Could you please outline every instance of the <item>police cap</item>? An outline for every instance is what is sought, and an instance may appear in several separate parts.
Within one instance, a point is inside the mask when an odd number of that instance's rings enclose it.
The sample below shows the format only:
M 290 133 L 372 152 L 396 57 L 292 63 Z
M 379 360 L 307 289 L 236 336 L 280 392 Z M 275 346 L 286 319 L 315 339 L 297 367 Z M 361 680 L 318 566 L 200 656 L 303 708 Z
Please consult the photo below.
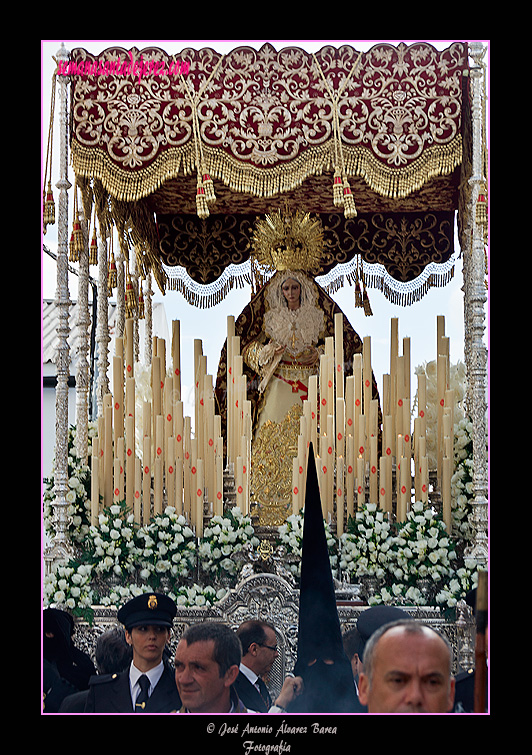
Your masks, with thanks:
M 118 620 L 123 623 L 128 630 L 136 626 L 149 625 L 165 626 L 171 628 L 177 611 L 174 601 L 166 595 L 154 592 L 149 592 L 140 595 L 129 601 L 119 609 L 117 616 Z

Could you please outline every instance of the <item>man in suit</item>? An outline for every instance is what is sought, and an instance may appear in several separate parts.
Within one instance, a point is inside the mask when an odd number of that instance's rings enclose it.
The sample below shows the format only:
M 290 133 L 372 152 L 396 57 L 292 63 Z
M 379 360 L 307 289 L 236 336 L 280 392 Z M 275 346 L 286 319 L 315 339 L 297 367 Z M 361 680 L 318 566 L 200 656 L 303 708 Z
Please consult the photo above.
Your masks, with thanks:
M 133 655 L 132 662 L 127 670 L 119 674 L 96 676 L 91 679 L 88 699 L 85 708 L 85 712 L 94 713 L 164 713 L 179 710 L 181 703 L 172 670 L 163 660 L 163 654 L 169 638 L 176 611 L 175 603 L 167 596 L 157 593 L 145 593 L 129 601 L 118 611 L 117 619 L 124 624 L 126 641 L 132 647 Z
M 269 673 L 278 655 L 276 636 L 273 626 L 264 621 L 258 620 L 249 620 L 239 626 L 237 633 L 242 645 L 242 659 L 238 676 L 234 684 L 240 698 L 247 708 L 259 712 L 268 712 L 272 705 L 272 701 L 268 690 L 262 678 Z

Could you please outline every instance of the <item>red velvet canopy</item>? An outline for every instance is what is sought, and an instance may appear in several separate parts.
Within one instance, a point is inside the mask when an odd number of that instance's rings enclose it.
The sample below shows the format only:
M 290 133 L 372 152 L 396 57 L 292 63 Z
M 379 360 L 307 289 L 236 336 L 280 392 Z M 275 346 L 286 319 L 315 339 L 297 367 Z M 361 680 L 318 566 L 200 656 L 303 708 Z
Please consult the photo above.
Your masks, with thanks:
M 366 261 L 366 284 L 382 288 L 386 293 L 410 291 L 407 303 L 432 285 L 444 285 L 452 274 L 455 216 L 463 204 L 470 167 L 470 133 L 467 43 L 455 42 L 442 52 L 423 42 L 411 45 L 378 43 L 362 54 L 347 44 L 339 48 L 325 46 L 314 55 L 294 46 L 277 51 L 268 43 L 259 50 L 240 46 L 224 56 L 209 48 L 184 50 L 172 57 L 159 48 L 106 49 L 97 58 L 81 48 L 71 52 L 71 147 L 73 167 L 86 204 L 95 199 L 100 222 L 114 221 L 125 244 L 134 247 L 141 272 L 152 270 L 161 288 L 178 287 L 186 294 L 183 278 L 172 271 L 185 269 L 189 282 L 213 285 L 226 276 L 230 266 L 249 260 L 251 230 L 256 217 L 286 204 L 320 214 L 325 230 L 323 274 L 358 257 Z M 349 184 L 357 214 L 347 213 L 333 201 L 334 171 Z M 206 192 L 212 178 L 216 202 L 199 206 L 196 195 Z M 395 284 L 386 288 L 385 279 Z

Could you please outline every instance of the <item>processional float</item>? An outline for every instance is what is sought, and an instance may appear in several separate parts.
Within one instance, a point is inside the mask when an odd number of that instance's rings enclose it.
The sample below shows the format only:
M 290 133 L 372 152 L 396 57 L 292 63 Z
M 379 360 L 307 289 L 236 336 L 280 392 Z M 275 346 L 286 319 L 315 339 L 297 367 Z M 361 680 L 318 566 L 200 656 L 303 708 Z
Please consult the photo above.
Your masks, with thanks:
M 45 557 L 49 567 L 70 553 L 67 530 L 67 465 L 69 345 L 68 258 L 79 260 L 80 344 L 78 359 L 76 421 L 79 456 L 87 458 L 88 392 L 88 264 L 97 264 L 98 436 L 92 447 L 91 514 L 95 522 L 102 507 L 124 498 L 140 523 L 167 505 L 176 505 L 201 535 L 206 517 L 222 511 L 230 478 L 233 499 L 244 511 L 253 512 L 250 488 L 253 433 L 251 410 L 234 316 L 227 319 L 226 370 L 230 373 L 223 410 L 215 399 L 216 372 L 208 369 L 200 340 L 194 346 L 195 404 L 194 431 L 181 402 L 181 322 L 173 322 L 171 344 L 150 336 L 152 281 L 163 291 L 178 290 L 190 303 L 205 307 L 218 303 L 232 286 L 250 282 L 255 293 L 265 281 L 250 253 L 256 220 L 286 207 L 320 217 L 324 239 L 320 283 L 331 292 L 346 281 L 355 286 L 355 304 L 370 313 L 368 289 L 377 288 L 398 305 L 413 304 L 431 287 L 445 285 L 453 274 L 455 219 L 463 258 L 467 412 L 473 420 L 474 502 L 472 555 L 480 565 L 487 563 L 487 519 L 485 291 L 486 190 L 484 46 L 456 42 L 440 52 L 427 43 L 394 46 L 380 42 L 363 54 L 346 45 L 309 54 L 298 48 L 277 51 L 268 43 L 258 51 L 243 46 L 224 56 L 207 47 L 170 56 L 159 48 L 133 49 L 110 48 L 95 57 L 83 49 L 59 50 L 53 86 L 59 93 L 60 152 L 57 219 L 48 167 L 43 194 L 44 224 L 58 224 L 57 301 L 59 314 L 57 359 L 54 539 Z M 430 477 L 449 531 L 454 398 L 449 388 L 449 346 L 442 317 L 435 326 L 438 396 L 436 465 L 430 470 L 425 445 L 425 384 L 419 377 L 414 421 L 409 338 L 399 339 L 399 319 L 390 324 L 390 368 L 379 401 L 371 394 L 371 339 L 366 337 L 348 375 L 343 372 L 343 315 L 334 315 L 334 333 L 326 339 L 318 374 L 311 378 L 295 444 L 290 483 L 292 512 L 303 507 L 307 444 L 313 443 L 320 461 L 320 481 L 324 510 L 340 535 L 355 507 L 368 500 L 401 520 L 413 499 L 427 501 Z M 146 352 L 152 392 L 140 405 L 134 374 L 139 352 L 139 320 L 146 312 Z M 111 344 L 107 326 L 108 285 L 117 285 L 118 333 Z M 155 75 L 149 61 L 174 74 Z M 73 226 L 69 220 L 68 197 L 73 197 Z M 75 183 L 68 178 L 69 147 Z M 113 385 L 107 376 L 112 363 Z

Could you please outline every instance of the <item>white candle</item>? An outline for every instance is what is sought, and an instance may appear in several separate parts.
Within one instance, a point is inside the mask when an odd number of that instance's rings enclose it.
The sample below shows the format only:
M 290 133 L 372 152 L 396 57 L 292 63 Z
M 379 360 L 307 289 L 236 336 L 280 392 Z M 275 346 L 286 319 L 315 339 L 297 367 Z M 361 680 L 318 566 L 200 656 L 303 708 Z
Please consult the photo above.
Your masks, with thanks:
M 343 336 L 343 313 L 337 313 L 334 317 L 335 347 L 335 368 L 336 390 L 336 398 L 344 398 L 344 359 Z
M 134 495 L 134 519 L 135 523 L 140 524 L 141 522 L 141 501 L 142 479 L 141 460 L 137 457 L 135 459 L 134 472 L 135 476 Z
M 131 416 L 126 416 L 126 444 L 125 448 L 126 478 L 126 504 L 128 508 L 133 508 L 134 502 L 135 474 L 135 418 Z
M 357 459 L 357 503 L 359 510 L 365 502 L 365 463 L 363 457 L 359 455 Z
M 375 435 L 370 438 L 370 446 L 369 483 L 370 503 L 378 503 L 378 450 L 377 445 L 378 439 Z
M 216 487 L 214 505 L 214 509 L 215 515 L 223 516 L 223 455 L 221 454 L 216 457 Z M 221 446 L 223 454 L 223 441 Z
M 344 480 L 344 460 L 343 456 L 338 456 L 336 468 L 336 516 L 337 528 L 336 533 L 338 538 L 344 533 L 344 499 L 345 495 Z
M 172 369 L 173 391 L 173 401 L 181 401 L 181 366 L 180 343 L 180 321 L 175 319 L 172 323 Z
M 196 464 L 195 496 L 196 498 L 196 536 L 199 538 L 203 537 L 204 500 L 204 467 L 202 459 L 197 459 Z
M 299 461 L 297 457 L 294 456 L 292 466 L 292 514 L 296 516 L 299 512 L 300 505 L 299 504 Z
M 345 402 L 343 398 L 336 398 L 336 452 L 337 456 L 345 457 Z
M 143 444 L 142 469 L 143 473 L 142 482 L 142 523 L 146 523 L 149 521 L 151 504 L 150 500 L 151 496 L 151 471 L 152 465 L 151 456 L 152 452 L 151 447 L 151 435 L 145 435 L 143 439 Z

